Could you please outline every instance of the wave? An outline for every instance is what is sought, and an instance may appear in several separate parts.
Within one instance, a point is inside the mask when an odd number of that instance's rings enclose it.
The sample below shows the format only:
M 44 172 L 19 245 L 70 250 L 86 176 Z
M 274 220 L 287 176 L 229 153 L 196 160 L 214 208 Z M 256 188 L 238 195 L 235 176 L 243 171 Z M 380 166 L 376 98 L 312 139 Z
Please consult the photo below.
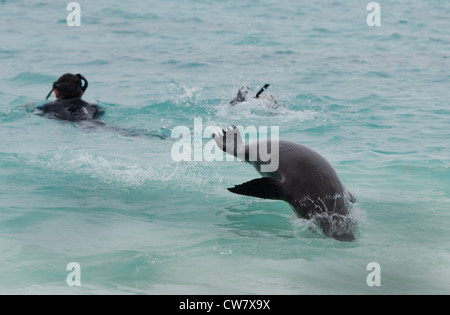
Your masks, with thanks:
M 224 118 L 227 120 L 242 121 L 244 120 L 254 122 L 258 120 L 269 121 L 280 123 L 285 122 L 301 122 L 314 119 L 317 113 L 311 110 L 306 110 L 300 111 L 296 110 L 292 110 L 282 105 L 277 105 L 271 100 L 252 99 L 235 105 L 231 105 L 227 103 L 222 103 L 216 106 L 216 114 L 218 118 Z

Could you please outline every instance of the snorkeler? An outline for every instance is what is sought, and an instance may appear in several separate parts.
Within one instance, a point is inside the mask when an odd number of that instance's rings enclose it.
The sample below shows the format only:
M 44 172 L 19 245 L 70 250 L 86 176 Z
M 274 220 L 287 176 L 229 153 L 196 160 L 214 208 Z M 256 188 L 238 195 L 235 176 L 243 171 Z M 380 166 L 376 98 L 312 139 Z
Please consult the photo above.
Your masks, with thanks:
M 53 83 L 53 86 L 46 99 L 50 97 L 53 92 L 55 93 L 57 100 L 38 107 L 36 108 L 39 110 L 47 117 L 74 122 L 99 119 L 105 112 L 103 109 L 96 105 L 88 103 L 81 99 L 88 86 L 88 80 L 80 74 L 72 74 L 68 73 L 61 76 L 58 80 Z
M 62 76 L 56 81 L 53 84 L 52 90 L 48 94 L 46 100 L 50 97 L 52 93 L 55 93 L 57 100 L 37 107 L 38 113 L 47 117 L 65 121 L 76 122 L 87 128 L 99 128 L 120 134 L 127 137 L 135 137 L 158 138 L 164 140 L 170 137 L 163 133 L 146 129 L 130 129 L 113 126 L 109 126 L 99 119 L 105 114 L 105 110 L 97 105 L 85 102 L 82 97 L 88 86 L 88 82 L 85 77 L 80 74 L 73 74 L 67 73 Z
M 247 87 L 241 87 L 238 92 L 234 99 L 230 101 L 230 105 L 235 105 L 239 103 L 244 103 L 242 102 L 248 101 L 253 98 L 249 95 L 250 89 Z M 254 99 L 258 99 L 269 100 L 272 104 L 273 107 L 276 108 L 278 107 L 278 103 L 276 102 L 274 97 L 272 95 L 263 97 L 261 97 L 262 93 L 270 86 L 269 84 L 265 84 L 258 92 L 254 98 Z

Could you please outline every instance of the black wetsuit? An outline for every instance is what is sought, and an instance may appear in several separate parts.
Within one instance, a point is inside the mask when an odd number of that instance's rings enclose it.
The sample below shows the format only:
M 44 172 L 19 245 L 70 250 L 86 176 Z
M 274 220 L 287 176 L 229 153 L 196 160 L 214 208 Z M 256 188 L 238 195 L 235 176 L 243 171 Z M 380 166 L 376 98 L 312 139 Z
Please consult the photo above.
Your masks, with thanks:
M 48 103 L 36 108 L 41 111 L 47 116 L 51 118 L 76 122 L 88 120 L 92 120 L 100 118 L 106 112 L 102 108 L 96 105 L 88 103 L 82 100 L 81 97 L 74 98 L 65 100 L 57 100 L 53 102 Z
M 154 132 L 146 129 L 126 129 L 118 127 L 110 126 L 105 125 L 102 121 L 96 120 L 105 114 L 105 110 L 96 105 L 88 103 L 82 100 L 81 97 L 64 100 L 59 100 L 45 104 L 36 108 L 47 117 L 72 122 L 89 122 L 89 124 L 81 124 L 87 127 L 93 127 L 115 132 L 127 137 L 139 137 L 158 138 L 164 140 L 169 138 L 169 136 L 158 132 Z M 94 121 L 94 125 L 90 123 Z

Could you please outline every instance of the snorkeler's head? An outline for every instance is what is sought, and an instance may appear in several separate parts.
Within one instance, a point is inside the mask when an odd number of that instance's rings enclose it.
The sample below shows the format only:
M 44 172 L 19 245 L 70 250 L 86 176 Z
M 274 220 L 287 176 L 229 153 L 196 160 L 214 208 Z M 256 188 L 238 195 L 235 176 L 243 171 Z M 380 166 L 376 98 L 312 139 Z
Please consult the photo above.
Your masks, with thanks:
M 87 88 L 88 86 L 88 81 L 80 74 L 72 74 L 68 73 L 61 76 L 58 80 L 53 83 L 53 87 L 46 99 L 48 99 L 53 92 L 55 92 L 56 97 L 63 100 L 72 98 L 81 97 Z

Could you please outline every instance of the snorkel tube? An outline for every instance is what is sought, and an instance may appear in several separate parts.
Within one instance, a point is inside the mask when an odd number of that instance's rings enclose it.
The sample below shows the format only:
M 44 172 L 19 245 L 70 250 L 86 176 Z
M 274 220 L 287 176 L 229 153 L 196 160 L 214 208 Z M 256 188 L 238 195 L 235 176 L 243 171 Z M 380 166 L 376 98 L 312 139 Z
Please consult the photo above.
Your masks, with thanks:
M 81 89 L 83 93 L 84 95 L 84 93 L 88 87 L 88 82 L 86 78 L 82 75 L 81 74 L 77 74 L 75 75 L 81 79 L 79 80 L 84 82 L 84 83 L 81 87 Z
M 58 89 L 58 87 L 65 86 L 75 86 L 75 87 L 80 89 L 82 93 L 81 95 L 85 93 L 85 92 L 88 87 L 88 82 L 86 78 L 82 75 L 80 74 L 76 74 L 76 75 L 80 80 L 80 86 L 77 86 L 77 84 L 69 82 L 61 82 L 57 81 L 53 82 L 52 90 L 49 92 L 46 98 L 47 101 L 48 99 L 54 91 Z
M 46 98 L 47 101 L 48 99 L 57 87 L 57 85 L 56 87 L 57 83 L 56 80 L 53 84 L 53 86 L 51 90 L 48 94 Z

